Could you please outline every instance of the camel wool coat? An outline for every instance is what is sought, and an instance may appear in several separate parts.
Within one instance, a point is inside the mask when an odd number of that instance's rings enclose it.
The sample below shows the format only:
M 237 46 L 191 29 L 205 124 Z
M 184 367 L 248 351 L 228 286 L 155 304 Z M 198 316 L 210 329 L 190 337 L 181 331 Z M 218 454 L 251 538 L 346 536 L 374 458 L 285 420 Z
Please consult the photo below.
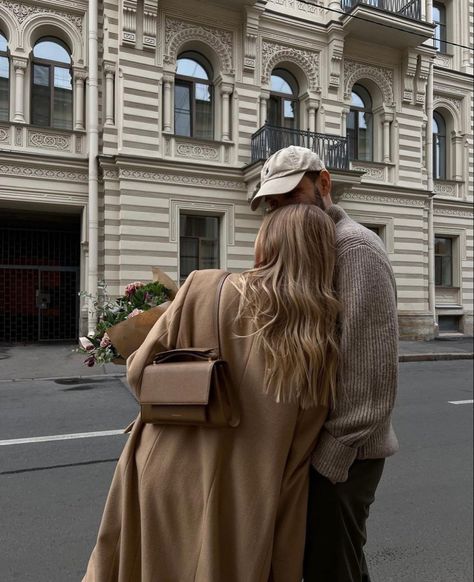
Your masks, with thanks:
M 231 275 L 224 284 L 220 306 L 220 326 L 222 357 L 227 361 L 240 408 L 241 422 L 237 428 L 210 428 L 143 424 L 138 416 L 118 463 L 107 500 L 97 540 L 83 582 L 301 582 L 306 520 L 309 460 L 327 413 L 325 406 L 302 411 L 296 404 L 279 404 L 263 392 L 264 364 L 262 354 L 255 347 L 253 337 L 246 337 L 251 331 L 247 324 L 234 326 L 239 296 L 233 284 L 239 275 Z M 155 325 L 143 344 L 127 361 L 129 385 L 138 394 L 143 369 L 157 352 L 180 347 L 214 347 L 213 314 L 217 285 L 223 272 L 216 270 L 192 272 L 165 314 Z

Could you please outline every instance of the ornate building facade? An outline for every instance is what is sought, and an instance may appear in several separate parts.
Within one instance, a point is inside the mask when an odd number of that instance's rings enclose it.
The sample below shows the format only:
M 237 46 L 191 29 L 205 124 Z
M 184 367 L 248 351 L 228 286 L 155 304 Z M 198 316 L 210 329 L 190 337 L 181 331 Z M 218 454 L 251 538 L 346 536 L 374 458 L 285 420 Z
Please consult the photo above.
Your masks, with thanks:
M 385 244 L 397 278 L 399 313 L 402 337 L 430 339 L 439 333 L 472 333 L 473 177 L 472 100 L 474 7 L 472 0 L 188 0 L 176 3 L 170 0 L 0 0 L 0 341 L 30 341 L 74 338 L 94 323 L 84 300 L 78 300 L 78 290 L 96 293 L 98 281 L 105 280 L 110 294 L 118 294 L 131 280 L 149 280 L 152 266 L 158 266 L 179 282 L 193 269 L 216 267 L 239 271 L 251 266 L 254 240 L 262 216 L 248 209 L 264 159 L 277 149 L 292 144 L 309 147 L 320 153 L 333 177 L 335 197 L 353 218 L 377 232 Z

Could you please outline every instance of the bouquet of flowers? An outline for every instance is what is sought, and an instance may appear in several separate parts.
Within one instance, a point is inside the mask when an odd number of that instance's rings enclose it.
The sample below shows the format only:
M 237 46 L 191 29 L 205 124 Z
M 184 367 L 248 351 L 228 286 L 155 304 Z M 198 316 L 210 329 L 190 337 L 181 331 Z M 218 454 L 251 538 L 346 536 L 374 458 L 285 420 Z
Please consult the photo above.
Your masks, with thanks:
M 106 283 L 100 283 L 98 298 L 85 293 L 79 294 L 92 300 L 94 309 L 98 319 L 97 325 L 93 334 L 79 339 L 80 345 L 79 350 L 88 356 L 84 362 L 89 367 L 99 364 L 112 362 L 117 363 L 124 363 L 127 356 L 140 346 L 148 332 L 157 320 L 165 311 L 169 301 L 173 299 L 177 289 L 173 282 L 158 269 L 154 269 L 154 281 L 147 283 L 137 281 L 128 285 L 125 289 L 124 295 L 113 300 L 108 296 Z

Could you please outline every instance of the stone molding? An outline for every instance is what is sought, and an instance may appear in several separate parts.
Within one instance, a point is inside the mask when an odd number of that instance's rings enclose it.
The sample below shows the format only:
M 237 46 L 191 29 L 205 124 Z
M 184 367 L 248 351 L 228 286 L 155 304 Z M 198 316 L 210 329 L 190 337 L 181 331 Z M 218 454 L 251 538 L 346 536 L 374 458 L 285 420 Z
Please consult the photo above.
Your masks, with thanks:
M 225 30 L 167 17 L 165 24 L 165 55 L 164 60 L 166 64 L 172 65 L 176 62 L 179 50 L 184 43 L 188 41 L 198 40 L 211 47 L 216 53 L 219 59 L 222 73 L 233 74 L 232 38 L 232 32 Z
M 26 178 L 40 178 L 58 180 L 64 180 L 74 182 L 88 183 L 88 173 L 78 172 L 58 169 L 46 168 L 33 168 L 35 167 L 0 163 L 0 175 L 15 176 Z
M 434 212 L 435 216 L 453 216 L 472 219 L 473 217 L 473 212 L 468 212 L 461 210 L 452 209 L 446 208 L 436 208 L 435 206 Z
M 19 2 L 15 2 L 8 0 L 0 0 L 0 6 L 4 6 L 13 16 L 20 25 L 32 15 L 35 14 L 54 14 L 68 20 L 81 34 L 83 30 L 83 20 L 82 16 L 65 12 L 57 9 L 34 5 L 26 4 Z M 67 3 L 69 8 L 70 3 Z
M 319 52 L 293 48 L 263 39 L 262 48 L 262 72 L 261 81 L 264 86 L 269 87 L 272 70 L 280 63 L 285 61 L 293 63 L 300 67 L 307 77 L 310 91 L 315 92 L 320 92 L 319 81 Z
M 160 183 L 169 183 L 188 186 L 207 187 L 211 187 L 230 190 L 246 191 L 246 187 L 243 181 L 241 182 L 222 179 L 208 178 L 204 176 L 194 175 L 187 175 L 173 174 L 156 171 L 145 171 L 120 168 L 119 173 L 119 179 L 124 179 Z
M 384 104 L 389 105 L 393 105 L 393 70 L 383 67 L 379 67 L 346 59 L 344 59 L 344 98 L 349 101 L 351 97 L 351 91 L 354 84 L 360 80 L 365 78 L 373 81 L 378 86 L 382 93 Z
M 356 201 L 389 204 L 400 206 L 408 206 L 424 208 L 425 206 L 425 200 L 414 199 L 410 198 L 403 198 L 391 196 L 374 195 L 366 194 L 361 194 L 353 192 L 344 193 L 341 198 L 344 201 Z

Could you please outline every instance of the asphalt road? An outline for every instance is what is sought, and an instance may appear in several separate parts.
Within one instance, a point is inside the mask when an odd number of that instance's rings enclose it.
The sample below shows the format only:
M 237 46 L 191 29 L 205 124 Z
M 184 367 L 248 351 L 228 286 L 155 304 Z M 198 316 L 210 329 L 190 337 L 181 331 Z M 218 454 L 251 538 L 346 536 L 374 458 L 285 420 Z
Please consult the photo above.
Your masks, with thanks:
M 3 445 L 4 440 L 121 429 L 134 417 L 137 405 L 120 380 L 101 378 L 62 382 L 46 381 L 0 382 L 0 582 L 80 582 L 96 535 L 106 494 L 116 461 L 127 437 L 120 435 Z M 369 523 L 369 542 L 367 550 L 373 582 L 471 582 L 473 577 L 472 548 L 472 404 L 455 405 L 448 402 L 472 399 L 473 371 L 472 361 L 446 361 L 402 364 L 400 392 L 395 417 L 395 424 L 402 448 L 400 453 L 388 462 Z

